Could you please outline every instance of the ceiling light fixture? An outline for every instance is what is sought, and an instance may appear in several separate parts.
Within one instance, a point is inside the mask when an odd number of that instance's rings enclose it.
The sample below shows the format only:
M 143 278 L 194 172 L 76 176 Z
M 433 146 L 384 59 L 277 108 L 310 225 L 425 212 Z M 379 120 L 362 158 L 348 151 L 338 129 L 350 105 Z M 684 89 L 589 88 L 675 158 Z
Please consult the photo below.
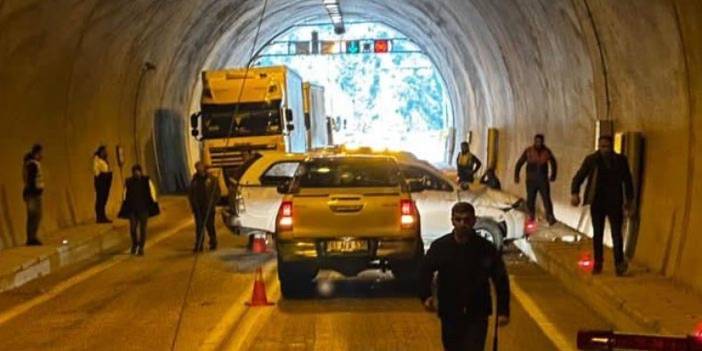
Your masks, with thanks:
M 345 33 L 345 29 L 341 7 L 339 1 L 341 0 L 321 0 L 329 16 L 334 27 L 334 30 L 336 34 L 340 35 Z

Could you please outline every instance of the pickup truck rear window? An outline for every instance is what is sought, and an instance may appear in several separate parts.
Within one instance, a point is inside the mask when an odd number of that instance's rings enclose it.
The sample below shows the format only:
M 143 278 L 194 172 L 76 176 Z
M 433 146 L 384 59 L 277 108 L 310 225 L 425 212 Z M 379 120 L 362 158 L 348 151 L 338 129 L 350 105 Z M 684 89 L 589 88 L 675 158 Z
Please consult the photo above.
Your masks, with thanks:
M 318 159 L 310 161 L 299 167 L 297 175 L 299 187 L 304 188 L 361 187 L 394 187 L 400 185 L 400 177 L 397 165 L 389 159 L 356 159 L 349 158 L 345 159 Z

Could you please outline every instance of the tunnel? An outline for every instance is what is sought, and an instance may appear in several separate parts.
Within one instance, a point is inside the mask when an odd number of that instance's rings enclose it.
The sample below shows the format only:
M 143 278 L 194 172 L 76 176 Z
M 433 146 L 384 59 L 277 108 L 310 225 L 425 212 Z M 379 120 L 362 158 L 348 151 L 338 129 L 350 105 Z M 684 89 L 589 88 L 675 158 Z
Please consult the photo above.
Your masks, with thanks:
M 639 235 L 634 260 L 702 292 L 702 239 L 698 229 L 702 222 L 702 145 L 696 140 L 702 128 L 702 3 L 695 0 L 406 0 L 345 0 L 340 3 L 345 14 L 384 23 L 403 32 L 429 55 L 443 75 L 454 112 L 457 142 L 472 134 L 472 149 L 485 160 L 488 127 L 499 130 L 497 173 L 508 191 L 523 195 L 523 186 L 512 182 L 514 163 L 535 133 L 543 133 L 559 161 L 559 177 L 552 187 L 558 217 L 571 227 L 581 227 L 582 209 L 568 206 L 571 179 L 584 157 L 594 150 L 596 120 L 613 121 L 615 130 L 642 132 L 646 143 L 641 191 Z M 125 2 L 106 0 L 0 0 L 0 98 L 2 130 L 0 161 L 0 248 L 23 244 L 25 215 L 21 194 L 21 159 L 34 142 L 45 146 L 44 170 L 47 184 L 42 232 L 92 221 L 93 195 L 91 156 L 99 144 L 107 145 L 118 172 L 109 205 L 110 213 L 117 212 L 121 184 L 132 163 L 142 163 L 164 191 L 180 190 L 187 184 L 193 160 L 187 118 L 196 103 L 200 72 L 204 69 L 246 65 L 254 52 L 295 23 L 326 16 L 320 0 L 144 0 Z M 118 145 L 124 153 L 124 166 L 118 167 L 115 156 Z

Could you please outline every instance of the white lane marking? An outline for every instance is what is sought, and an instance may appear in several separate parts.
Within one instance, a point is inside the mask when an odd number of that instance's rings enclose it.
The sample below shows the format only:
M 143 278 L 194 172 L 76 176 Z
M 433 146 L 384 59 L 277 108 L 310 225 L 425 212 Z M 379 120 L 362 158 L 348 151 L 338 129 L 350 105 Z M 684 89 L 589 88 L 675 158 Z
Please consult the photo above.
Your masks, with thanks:
M 515 279 L 510 279 L 510 288 L 511 292 L 547 337 L 558 350 L 565 351 L 577 351 L 577 350 L 558 329 L 555 323 L 553 323 L 539 307 L 537 303 L 532 298 L 528 296 Z
M 228 336 L 232 344 L 242 343 L 250 330 L 243 334 L 239 324 L 252 324 L 250 323 L 245 323 L 248 319 L 244 320 L 244 316 L 248 316 L 250 308 L 244 304 L 248 296 L 252 290 L 246 289 L 234 301 L 232 305 L 225 313 L 209 334 L 203 343 L 199 347 L 199 351 L 212 351 L 221 349 Z M 276 290 L 280 290 L 275 277 L 275 262 L 268 262 L 263 268 L 263 280 L 271 289 L 268 293 L 271 301 L 275 301 L 279 299 Z M 240 345 L 235 348 L 228 347 L 225 349 L 233 349 L 237 350 L 242 349 Z M 271 310 L 272 308 L 256 308 L 253 310 Z
M 37 306 L 54 298 L 68 289 L 112 267 L 117 264 L 131 258 L 128 256 L 114 256 L 111 261 L 106 261 L 76 275 L 71 277 L 55 286 L 41 295 L 35 297 L 27 301 L 17 305 L 5 311 L 0 312 L 0 325 L 1 325 Z M 189 220 L 173 229 L 163 232 L 155 237 L 146 244 L 146 249 L 153 246 L 187 227 L 192 225 L 193 220 Z

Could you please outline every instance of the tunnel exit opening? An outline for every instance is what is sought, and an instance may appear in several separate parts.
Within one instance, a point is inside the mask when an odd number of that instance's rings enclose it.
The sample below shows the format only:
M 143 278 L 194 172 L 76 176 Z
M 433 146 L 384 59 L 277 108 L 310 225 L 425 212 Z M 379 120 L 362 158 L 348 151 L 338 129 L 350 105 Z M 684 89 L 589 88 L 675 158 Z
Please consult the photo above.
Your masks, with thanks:
M 280 33 L 259 50 L 252 62 L 257 67 L 284 65 L 299 73 L 303 80 L 324 87 L 324 113 L 329 117 L 333 143 L 355 146 L 368 146 L 378 149 L 410 151 L 421 158 L 439 164 L 448 161 L 453 137 L 453 109 L 448 97 L 445 81 L 428 55 L 409 38 L 402 33 L 380 22 L 352 18 L 346 24 L 345 34 L 337 34 L 332 24 L 314 20 L 297 24 Z

